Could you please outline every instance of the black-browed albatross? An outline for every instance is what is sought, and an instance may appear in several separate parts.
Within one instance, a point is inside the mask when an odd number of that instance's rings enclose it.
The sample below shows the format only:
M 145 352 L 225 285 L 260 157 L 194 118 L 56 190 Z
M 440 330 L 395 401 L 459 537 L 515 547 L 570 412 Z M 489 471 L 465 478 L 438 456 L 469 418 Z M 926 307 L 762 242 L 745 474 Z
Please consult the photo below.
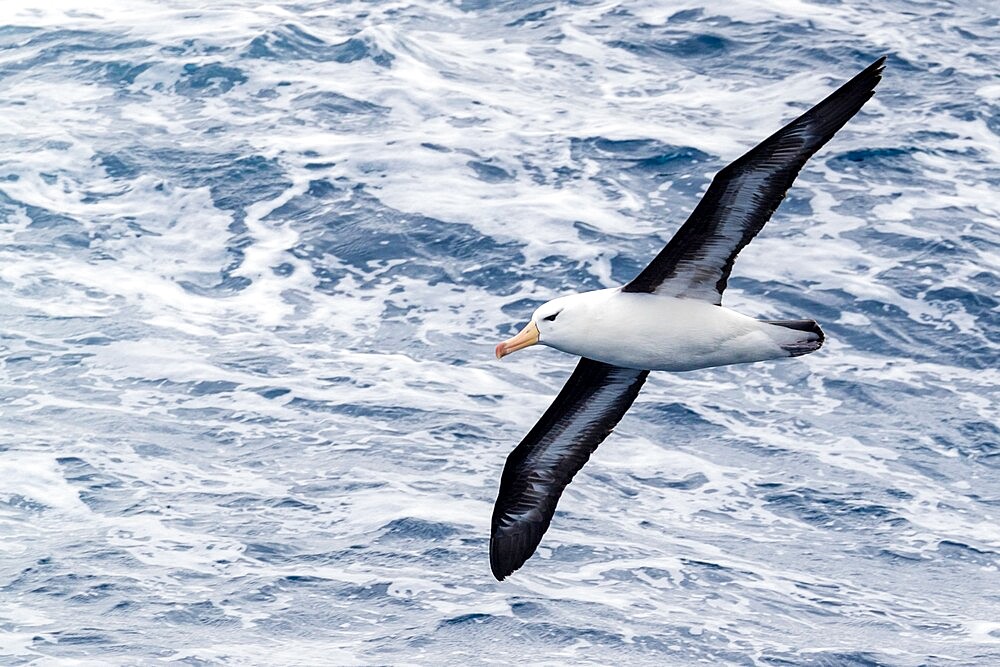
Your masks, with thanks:
M 802 355 L 820 349 L 825 336 L 815 320 L 759 321 L 721 306 L 721 298 L 737 255 L 766 224 L 803 166 L 873 95 L 886 62 L 883 56 L 818 104 L 717 173 L 697 207 L 663 249 L 640 274 L 625 286 L 560 297 L 539 307 L 521 332 L 496 347 L 497 358 L 539 343 L 582 357 L 571 377 L 543 416 L 507 458 L 492 519 L 490 562 L 493 575 L 500 581 L 518 569 L 534 552 L 549 525 L 562 492 L 633 403 L 650 370 L 680 371 Z

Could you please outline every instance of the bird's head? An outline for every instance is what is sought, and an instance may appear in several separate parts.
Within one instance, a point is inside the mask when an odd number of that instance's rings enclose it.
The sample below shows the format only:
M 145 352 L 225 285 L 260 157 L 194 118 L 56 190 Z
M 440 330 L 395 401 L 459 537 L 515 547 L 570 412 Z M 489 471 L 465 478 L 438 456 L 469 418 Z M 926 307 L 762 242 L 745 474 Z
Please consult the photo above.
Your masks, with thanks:
M 558 298 L 548 302 L 536 309 L 529 322 L 517 335 L 497 345 L 495 351 L 497 359 L 519 350 L 539 343 L 562 350 L 565 344 L 569 343 L 584 330 L 588 309 L 585 294 L 575 294 Z

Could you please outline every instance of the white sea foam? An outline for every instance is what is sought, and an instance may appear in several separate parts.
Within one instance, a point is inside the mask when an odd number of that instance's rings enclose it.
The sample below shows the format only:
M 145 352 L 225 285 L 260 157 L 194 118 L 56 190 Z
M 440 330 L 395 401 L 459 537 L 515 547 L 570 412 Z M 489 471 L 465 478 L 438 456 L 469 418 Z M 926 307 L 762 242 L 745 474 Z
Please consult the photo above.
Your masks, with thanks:
M 639 1 L 527 6 L 486 3 L 193 3 L 4 2 L 0 73 L 6 89 L 0 121 L 0 354 L 0 442 L 1 653 L 12 660 L 314 664 L 623 661 L 639 664 L 987 662 L 996 655 L 997 457 L 997 158 L 995 56 L 984 6 L 841 5 L 735 0 L 724 7 Z M 530 350 L 496 364 L 491 346 L 557 293 L 625 281 L 686 216 L 714 172 L 883 52 L 892 56 L 877 97 L 808 165 L 772 223 L 739 258 L 726 305 L 761 318 L 816 317 L 828 331 L 823 351 L 800 360 L 651 377 L 630 414 L 569 487 L 538 553 L 503 585 L 492 583 L 486 553 L 491 508 L 505 456 L 548 405 L 574 363 L 552 350 Z

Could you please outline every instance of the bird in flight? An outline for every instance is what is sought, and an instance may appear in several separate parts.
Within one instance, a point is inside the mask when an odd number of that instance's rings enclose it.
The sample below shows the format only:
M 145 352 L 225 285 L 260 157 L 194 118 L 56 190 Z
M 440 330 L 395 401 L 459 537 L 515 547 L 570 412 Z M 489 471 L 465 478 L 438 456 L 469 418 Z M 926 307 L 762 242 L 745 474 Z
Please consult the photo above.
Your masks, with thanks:
M 506 460 L 493 513 L 490 544 L 490 564 L 493 575 L 500 581 L 518 569 L 534 552 L 551 521 L 562 491 L 629 409 L 651 370 L 681 371 L 803 355 L 821 348 L 825 336 L 815 320 L 759 321 L 721 306 L 721 299 L 737 255 L 770 219 L 805 162 L 872 98 L 885 64 L 884 55 L 832 94 L 717 173 L 705 194 L 683 225 L 647 267 L 625 286 L 562 296 L 540 306 L 520 333 L 496 346 L 496 358 L 539 343 L 583 358 L 552 404 Z

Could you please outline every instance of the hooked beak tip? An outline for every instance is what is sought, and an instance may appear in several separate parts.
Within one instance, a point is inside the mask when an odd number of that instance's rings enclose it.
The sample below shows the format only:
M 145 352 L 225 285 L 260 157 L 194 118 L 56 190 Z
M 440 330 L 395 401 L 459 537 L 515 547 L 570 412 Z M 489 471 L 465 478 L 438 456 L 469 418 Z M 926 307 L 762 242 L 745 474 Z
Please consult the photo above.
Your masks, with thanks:
M 534 322 L 530 322 L 517 335 L 510 339 L 502 342 L 497 345 L 495 349 L 495 353 L 498 360 L 509 354 L 524 348 L 537 344 L 540 336 L 537 326 Z

